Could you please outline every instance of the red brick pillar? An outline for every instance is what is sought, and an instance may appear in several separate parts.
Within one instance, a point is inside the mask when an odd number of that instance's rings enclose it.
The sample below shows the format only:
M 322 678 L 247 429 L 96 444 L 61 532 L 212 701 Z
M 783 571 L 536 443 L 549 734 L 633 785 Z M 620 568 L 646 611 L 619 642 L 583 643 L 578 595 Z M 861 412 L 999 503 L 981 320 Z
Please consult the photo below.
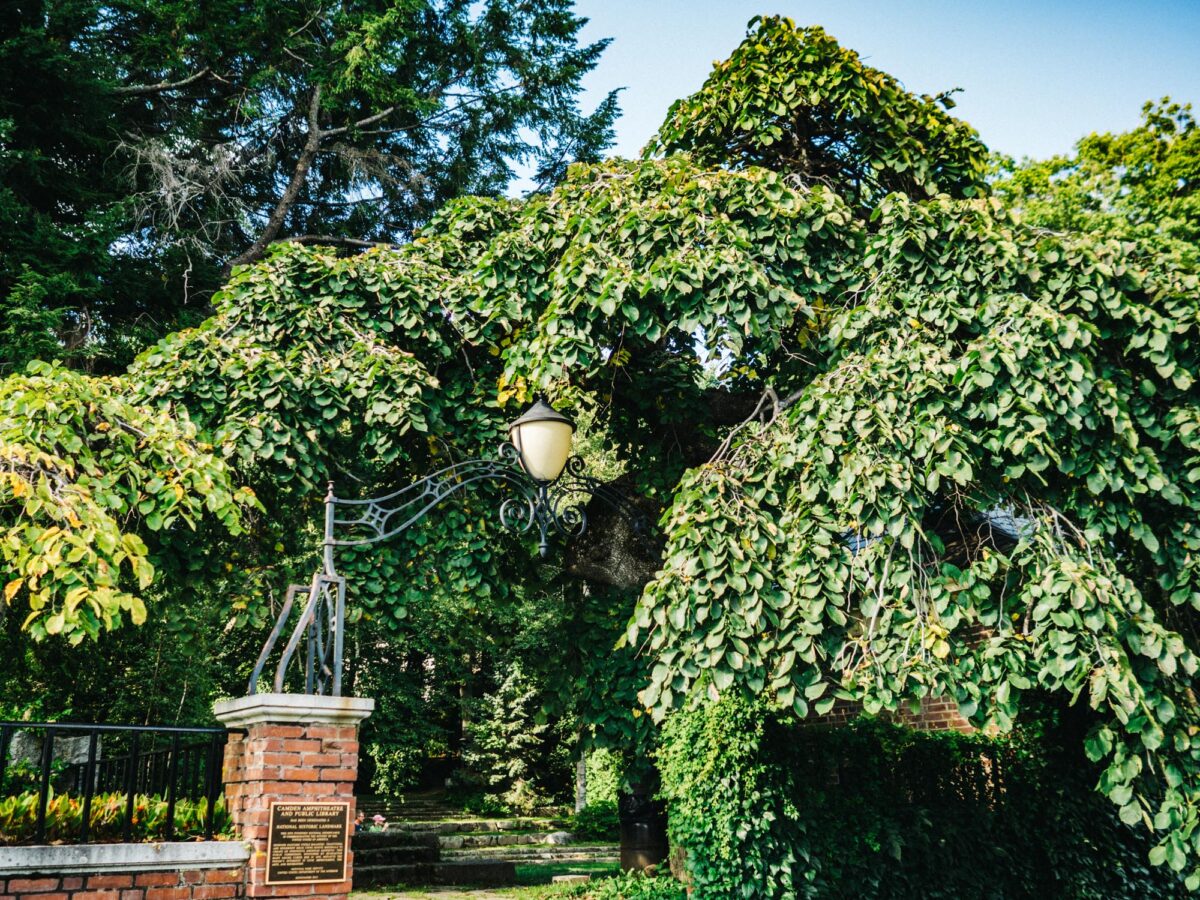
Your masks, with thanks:
M 358 726 L 375 708 L 372 699 L 290 694 L 259 694 L 216 703 L 215 716 L 230 729 L 245 729 L 245 733 L 230 733 L 224 764 L 225 797 L 233 823 L 253 850 L 248 864 L 247 897 L 316 897 L 343 900 L 351 889 L 352 857 L 346 849 L 345 881 L 298 882 L 267 884 L 267 854 L 272 802 L 293 803 L 348 802 L 351 822 L 354 814 L 354 784 L 357 774 Z

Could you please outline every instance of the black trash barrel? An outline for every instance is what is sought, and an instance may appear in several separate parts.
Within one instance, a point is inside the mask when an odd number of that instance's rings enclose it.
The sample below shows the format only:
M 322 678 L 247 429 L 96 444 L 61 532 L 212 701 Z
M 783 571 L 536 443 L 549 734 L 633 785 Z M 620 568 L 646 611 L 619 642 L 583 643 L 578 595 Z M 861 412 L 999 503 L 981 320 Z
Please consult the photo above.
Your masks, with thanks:
M 638 791 L 633 793 L 621 794 L 618 799 L 620 846 L 620 866 L 623 871 L 644 870 L 650 866 L 660 866 L 668 857 L 667 818 L 663 802 L 654 799 L 651 791 Z

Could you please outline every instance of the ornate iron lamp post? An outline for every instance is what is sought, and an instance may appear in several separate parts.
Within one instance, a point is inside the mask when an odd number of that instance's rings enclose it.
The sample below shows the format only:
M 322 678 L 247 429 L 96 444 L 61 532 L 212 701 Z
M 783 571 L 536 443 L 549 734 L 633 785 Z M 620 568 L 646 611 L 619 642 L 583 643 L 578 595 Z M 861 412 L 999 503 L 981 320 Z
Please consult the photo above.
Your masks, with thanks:
M 275 624 L 259 656 L 249 682 L 249 694 L 256 693 L 262 672 L 297 607 L 297 597 L 303 598 L 303 605 L 274 672 L 273 691 L 282 693 L 288 666 L 304 642 L 305 693 L 341 695 L 346 579 L 336 572 L 335 548 L 372 545 L 403 533 L 452 495 L 481 481 L 500 482 L 512 492 L 498 507 L 503 527 L 521 534 L 537 529 L 540 555 L 546 556 L 552 531 L 567 536 L 582 534 L 588 525 L 584 507 L 590 498 L 599 497 L 633 519 L 635 515 L 623 497 L 583 471 L 583 460 L 570 454 L 574 423 L 539 397 L 531 407 L 509 426 L 510 443 L 501 444 L 493 457 L 469 460 L 448 466 L 396 491 L 366 500 L 335 497 L 332 481 L 326 494 L 322 563 L 308 585 L 290 584 Z

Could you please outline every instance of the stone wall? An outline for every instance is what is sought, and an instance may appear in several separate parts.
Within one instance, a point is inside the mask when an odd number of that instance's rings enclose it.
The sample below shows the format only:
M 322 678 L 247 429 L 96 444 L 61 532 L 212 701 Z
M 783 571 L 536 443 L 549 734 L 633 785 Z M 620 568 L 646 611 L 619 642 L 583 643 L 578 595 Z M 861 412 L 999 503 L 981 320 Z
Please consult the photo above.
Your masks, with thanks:
M 0 847 L 0 900 L 68 900 L 211 900 L 246 897 L 250 849 L 240 842 L 213 841 L 171 844 L 103 844 L 70 846 Z
M 40 766 L 43 749 L 44 732 L 29 730 L 16 730 L 12 735 L 8 753 L 7 763 L 25 762 L 30 765 Z M 69 733 L 60 732 L 55 735 L 52 750 L 52 754 L 54 762 L 82 763 L 87 761 L 90 736 L 86 734 L 73 736 Z M 97 738 L 97 759 L 103 759 L 103 738 Z

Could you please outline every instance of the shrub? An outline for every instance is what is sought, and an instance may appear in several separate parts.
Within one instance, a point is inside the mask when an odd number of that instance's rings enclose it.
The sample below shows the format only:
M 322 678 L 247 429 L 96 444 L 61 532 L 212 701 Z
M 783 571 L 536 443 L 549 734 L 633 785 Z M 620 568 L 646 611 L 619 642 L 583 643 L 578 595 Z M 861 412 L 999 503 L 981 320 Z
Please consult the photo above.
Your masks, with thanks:
M 4 798 L 0 803 L 0 845 L 28 843 L 34 839 L 39 795 L 31 791 Z M 128 795 L 112 791 L 93 796 L 89 818 L 89 840 L 95 842 L 115 842 L 123 840 Z M 83 817 L 83 797 L 52 793 L 47 802 L 44 839 L 48 843 L 74 841 L 80 836 Z M 158 841 L 166 839 L 168 802 L 161 797 L 138 794 L 134 798 L 131 841 Z M 204 836 L 207 800 L 177 799 L 174 813 L 174 838 L 179 840 Z M 217 801 L 214 811 L 214 834 L 224 838 L 232 835 L 232 825 L 222 796 Z
M 585 900 L 685 900 L 686 895 L 683 886 L 675 879 L 667 875 L 650 876 L 639 873 L 625 873 L 621 875 L 578 887 L 563 896 Z
M 801 727 L 753 701 L 727 695 L 718 702 L 689 709 L 667 719 L 660 757 L 664 793 L 669 801 L 671 843 L 680 848 L 697 898 L 739 897 L 748 900 L 803 897 L 952 898 L 968 897 L 1151 898 L 1184 896 L 1178 876 L 1147 861 L 1151 835 L 1121 822 L 1115 809 L 1092 790 L 1098 773 L 1078 749 L 1080 740 L 1062 740 L 1069 713 L 1047 710 L 1007 738 L 919 731 L 866 718 L 840 728 Z
M 619 832 L 619 821 L 617 803 L 613 801 L 599 801 L 588 803 L 583 809 L 573 815 L 570 820 L 570 829 L 578 837 L 593 840 L 616 840 Z
M 40 761 L 36 762 L 22 757 L 10 762 L 5 768 L 0 783 L 0 796 L 16 795 L 29 790 L 37 791 L 42 777 Z M 66 770 L 67 764 L 64 760 L 55 758 L 51 763 L 51 771 L 52 783 Z
M 587 800 L 589 805 L 595 802 L 609 802 L 616 803 L 622 779 L 622 761 L 619 755 L 607 749 L 596 749 L 586 755 Z
M 381 794 L 393 799 L 401 799 L 405 791 L 410 789 L 417 783 L 423 760 L 425 748 L 418 746 L 391 744 L 377 741 L 370 744 L 368 750 L 375 767 L 371 782 L 373 788 Z
M 539 690 L 535 681 L 526 674 L 518 663 L 510 663 L 499 671 L 495 690 L 470 702 L 470 715 L 464 729 L 463 768 L 456 776 L 465 789 L 477 788 L 485 792 L 490 802 L 518 814 L 527 815 L 554 804 L 558 790 L 568 784 L 570 761 L 550 723 L 539 720 Z
M 506 817 L 514 814 L 513 810 L 494 795 L 484 793 L 479 791 L 457 794 L 458 802 L 464 812 L 469 814 L 490 817 Z

